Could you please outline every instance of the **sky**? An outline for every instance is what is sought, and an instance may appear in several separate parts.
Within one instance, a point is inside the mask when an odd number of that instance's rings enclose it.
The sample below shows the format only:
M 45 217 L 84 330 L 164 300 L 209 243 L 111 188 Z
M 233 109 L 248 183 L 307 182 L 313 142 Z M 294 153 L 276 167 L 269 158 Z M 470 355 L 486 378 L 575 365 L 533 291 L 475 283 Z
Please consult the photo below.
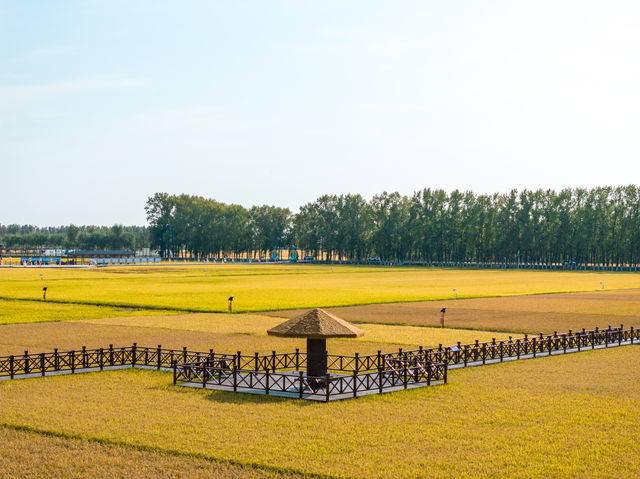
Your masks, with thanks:
M 146 224 L 144 205 L 155 192 L 186 193 L 247 206 L 267 204 L 296 209 L 324 194 L 358 193 L 368 199 L 387 190 L 409 195 L 422 188 L 471 190 L 477 193 L 507 192 L 514 188 L 555 189 L 640 183 L 640 2 L 634 1 L 358 1 L 101 1 L 0 0 L 0 224 Z

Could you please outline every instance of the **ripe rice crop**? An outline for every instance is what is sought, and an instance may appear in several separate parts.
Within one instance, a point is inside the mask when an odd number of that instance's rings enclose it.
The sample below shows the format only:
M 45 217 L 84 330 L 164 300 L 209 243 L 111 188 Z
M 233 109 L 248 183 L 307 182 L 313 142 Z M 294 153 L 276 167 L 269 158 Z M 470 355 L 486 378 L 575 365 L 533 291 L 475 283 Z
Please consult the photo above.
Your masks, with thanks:
M 107 306 L 97 306 L 81 304 L 70 304 L 39 301 L 8 300 L 0 299 L 0 325 L 5 324 L 56 321 L 83 320 L 81 319 L 141 315 L 149 315 L 170 314 L 170 311 L 133 308 L 119 308 Z
M 628 347 L 451 371 L 448 385 L 326 404 L 317 404 L 285 399 L 174 387 L 169 373 L 132 370 L 0 382 L 0 425 L 29 428 L 96 441 L 108 441 L 139 449 L 146 448 L 245 464 L 258 464 L 270 468 L 343 477 L 541 477 L 590 477 L 597 473 L 610 477 L 635 477 L 640 465 L 636 451 L 640 433 L 636 426 L 640 397 L 640 370 L 630 366 L 640 361 L 640 347 Z
M 640 288 L 640 275 L 632 273 L 466 270 L 340 266 L 268 265 L 211 265 L 207 266 L 116 267 L 75 270 L 45 270 L 44 280 L 40 280 L 41 269 L 14 268 L 0 270 L 0 297 L 13 298 L 40 299 L 43 284 L 49 287 L 47 298 L 54 301 L 210 312 L 227 311 L 227 297 L 235 295 L 234 310 L 239 312 L 397 302 L 452 299 L 454 287 L 461 298 L 598 290 L 602 280 L 609 289 Z
M 215 479 L 226 479 L 230 478 L 243 479 L 294 479 L 301 476 L 248 467 L 244 467 L 224 462 L 217 462 L 197 457 L 146 450 L 100 442 L 42 434 L 32 431 L 0 427 L 0 469 L 4 479 L 13 478 L 17 479 L 49 477 L 89 477 L 98 479 L 120 477 L 151 477 L 159 479 L 181 477 L 205 477 Z

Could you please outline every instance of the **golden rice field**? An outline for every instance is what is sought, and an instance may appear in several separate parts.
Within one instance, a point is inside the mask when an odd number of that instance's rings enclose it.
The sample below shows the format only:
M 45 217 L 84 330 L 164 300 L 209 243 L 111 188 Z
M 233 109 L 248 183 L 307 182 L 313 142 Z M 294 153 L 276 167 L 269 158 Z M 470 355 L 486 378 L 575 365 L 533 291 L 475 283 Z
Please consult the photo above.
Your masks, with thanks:
M 51 435 L 34 432 L 25 429 L 0 426 L 0 469 L 4 478 L 38 479 L 47 478 L 85 478 L 108 479 L 117 477 L 150 478 L 205 477 L 215 479 L 295 479 L 304 477 L 296 474 L 283 474 L 278 472 L 211 460 L 206 458 L 181 454 L 173 454 L 151 448 L 139 449 L 111 444 L 107 441 L 94 441 L 76 438 L 70 439 L 59 434 Z
M 326 404 L 176 387 L 172 386 L 170 373 L 130 370 L 0 383 L 0 424 L 87 441 L 102 442 L 138 450 L 223 461 L 290 473 L 327 475 L 333 477 L 523 477 L 634 477 L 639 469 L 637 411 L 640 406 L 640 369 L 628 366 L 640 361 L 640 347 L 627 347 L 453 371 L 448 385 Z
M 450 371 L 448 385 L 325 404 L 175 387 L 170 373 L 144 370 L 127 370 L 0 382 L 0 477 L 211 477 L 218 478 L 379 477 L 635 477 L 639 468 L 637 414 L 640 403 L 640 347 L 627 347 Z M 215 265 L 206 267 L 162 266 L 76 270 L 0 269 L 0 344 L 0 355 L 94 347 L 140 345 L 242 353 L 305 350 L 305 340 L 267 336 L 266 330 L 300 312 L 291 308 L 332 307 L 336 315 L 357 323 L 366 332 L 362 338 L 328 340 L 329 353 L 352 354 L 490 340 L 532 332 L 587 328 L 617 324 L 640 326 L 640 275 L 621 273 L 475 271 L 371 267 L 278 266 Z M 225 313 L 227 296 L 236 295 L 235 314 Z M 440 308 L 447 305 L 446 328 L 437 328 Z M 49 301 L 40 301 L 42 284 L 47 284 Z M 459 299 L 452 299 L 455 286 Z
M 456 270 L 424 268 L 404 268 L 302 265 L 229 265 L 181 266 L 119 267 L 76 269 L 14 268 L 0 269 L 0 298 L 41 299 L 43 285 L 48 287 L 47 298 L 52 301 L 212 312 L 227 310 L 227 297 L 235 295 L 234 308 L 238 312 L 432 300 L 453 298 L 455 287 L 459 298 L 464 298 L 562 292 L 593 291 L 599 289 L 601 280 L 608 289 L 640 288 L 640 275 L 635 273 Z
M 31 300 L 10 300 L 0 299 L 0 324 L 59 321 L 80 320 L 90 318 L 108 318 L 121 316 L 170 314 L 170 311 L 163 310 L 132 308 L 119 308 L 107 306 L 99 306 L 80 304 L 57 303 Z
M 396 324 L 434 327 L 439 325 L 441 307 L 448 306 L 445 321 L 447 327 L 513 332 L 530 333 L 576 330 L 583 328 L 591 329 L 597 326 L 601 328 L 623 324 L 628 326 L 640 324 L 640 288 L 626 290 L 608 290 L 582 293 L 533 295 L 491 298 L 460 299 L 456 300 L 365 305 L 331 308 L 327 309 L 347 321 L 386 324 Z M 285 310 L 263 313 L 279 317 L 294 317 L 304 310 Z
M 0 355 L 20 354 L 25 350 L 36 352 L 44 351 L 78 349 L 82 346 L 93 348 L 105 347 L 112 343 L 116 346 L 129 346 L 135 341 L 139 346 L 154 347 L 159 344 L 167 348 L 180 349 L 184 346 L 194 350 L 207 351 L 211 348 L 218 352 L 233 353 L 239 350 L 249 354 L 256 352 L 263 354 L 276 350 L 280 352 L 292 352 L 297 348 L 304 350 L 306 344 L 304 340 L 292 338 L 279 338 L 266 335 L 266 330 L 282 322 L 283 318 L 239 314 L 233 315 L 204 313 L 187 315 L 106 318 L 58 323 L 15 324 L 0 326 Z M 366 334 L 358 339 L 337 339 L 329 341 L 327 345 L 330 353 L 352 355 L 355 351 L 364 354 L 373 354 L 378 350 L 415 349 L 419 346 L 429 347 L 454 344 L 458 341 L 468 342 L 507 338 L 507 334 L 466 330 L 361 324 Z

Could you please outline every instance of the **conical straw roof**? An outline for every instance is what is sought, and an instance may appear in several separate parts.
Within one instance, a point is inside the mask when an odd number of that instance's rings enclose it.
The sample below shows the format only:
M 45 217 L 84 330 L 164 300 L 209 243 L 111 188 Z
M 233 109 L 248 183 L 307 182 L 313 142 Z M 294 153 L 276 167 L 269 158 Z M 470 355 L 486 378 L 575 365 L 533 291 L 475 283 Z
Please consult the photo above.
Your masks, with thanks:
M 363 330 L 336 316 L 321 309 L 316 308 L 283 323 L 267 331 L 269 335 L 284 337 L 309 338 L 314 339 L 336 338 L 340 337 L 347 338 L 353 338 L 361 336 L 365 333 Z

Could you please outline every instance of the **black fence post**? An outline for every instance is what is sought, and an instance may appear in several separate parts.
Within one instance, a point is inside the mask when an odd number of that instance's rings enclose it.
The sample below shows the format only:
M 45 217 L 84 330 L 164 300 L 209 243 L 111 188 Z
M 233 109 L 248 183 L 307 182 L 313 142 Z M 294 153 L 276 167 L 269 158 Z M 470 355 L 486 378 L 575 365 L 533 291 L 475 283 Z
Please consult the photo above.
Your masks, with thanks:
M 12 354 L 9 358 L 9 365 L 10 379 L 14 379 L 15 372 L 14 369 L 14 357 Z
M 381 350 L 378 350 L 377 353 L 377 367 L 379 371 L 382 367 L 382 357 Z
M 40 363 L 41 375 L 44 376 L 45 376 L 45 369 L 46 371 L 45 364 L 45 355 L 44 353 L 40 353 Z
M 297 372 L 299 369 L 299 348 L 296 348 L 295 353 L 295 366 Z
M 325 402 L 327 402 L 328 404 L 330 397 L 330 383 L 331 379 L 330 374 L 326 374 L 325 379 Z
M 378 369 L 378 384 L 379 394 L 382 394 L 383 392 L 383 371 L 381 366 L 379 366 Z
M 58 348 L 54 348 L 54 369 L 55 371 L 59 371 L 60 367 L 59 365 L 59 361 Z
M 233 391 L 236 392 L 237 392 L 237 378 L 236 359 L 234 355 L 232 374 L 233 376 Z
M 358 374 L 356 370 L 354 370 L 352 375 L 353 377 L 353 397 L 356 398 L 357 396 L 357 374 Z
M 469 345 L 467 344 L 465 344 L 464 349 L 464 367 L 467 367 L 468 358 L 469 354 Z
M 132 367 L 136 368 L 137 356 L 137 343 L 134 342 L 132 348 L 131 347 L 131 352 L 132 356 L 131 357 L 131 361 Z
M 276 351 L 272 351 L 272 372 L 275 373 L 276 371 Z
M 265 375 L 265 394 L 268 395 L 269 395 L 270 385 L 270 372 L 267 368 Z
M 359 354 L 357 351 L 355 354 L 355 371 L 358 371 L 359 369 Z
M 185 346 L 183 346 L 182 356 L 183 356 L 182 360 L 185 365 L 188 361 L 187 356 L 188 356 L 187 347 Z
M 516 351 L 518 361 L 520 359 L 521 349 L 521 343 L 519 338 L 517 338 L 516 341 Z
M 177 383 L 177 361 L 173 360 L 172 362 L 173 374 L 173 384 L 176 385 Z
M 590 331 L 591 335 L 591 339 L 592 349 L 596 348 L 595 347 L 595 332 L 592 330 Z
M 304 386 L 304 375 L 303 371 L 299 371 L 299 398 L 301 399 L 303 398 Z
M 633 346 L 634 343 L 634 328 L 632 325 L 630 328 L 630 341 Z
M 82 365 L 83 369 L 87 367 L 87 362 L 86 347 L 84 346 L 82 346 Z
M 104 364 L 104 352 L 103 348 L 100 348 L 99 351 L 99 366 L 101 371 L 103 370 Z
M 500 362 L 503 362 L 504 352 L 504 342 L 502 339 L 500 342 Z
M 620 324 L 620 328 L 618 334 L 618 344 L 620 347 L 622 340 L 622 338 L 623 324 Z
M 444 383 L 446 384 L 448 380 L 447 378 L 448 374 L 448 362 L 445 362 L 444 365 Z
M 259 356 L 258 352 L 255 352 L 254 355 L 254 370 L 257 371 L 259 370 Z
M 528 336 L 526 333 L 524 336 L 524 353 L 525 355 L 528 354 L 528 342 L 529 344 Z
M 403 383 L 404 389 L 407 389 L 408 379 L 408 365 L 406 361 L 406 353 L 405 356 L 405 360 L 402 365 L 403 369 Z
M 162 348 L 160 344 L 159 344 L 157 348 L 157 370 L 160 370 L 161 368 L 161 360 Z
M 114 364 L 114 355 L 113 344 L 110 344 L 109 347 L 109 362 L 110 366 L 113 366 Z
M 482 357 L 483 365 L 486 364 L 486 343 L 483 343 L 482 348 Z
M 25 367 L 24 365 L 25 375 L 30 373 L 30 363 L 29 359 L 28 350 L 25 350 L 24 353 L 24 361 Z
M 566 334 L 562 334 L 562 339 L 563 353 L 566 354 Z

